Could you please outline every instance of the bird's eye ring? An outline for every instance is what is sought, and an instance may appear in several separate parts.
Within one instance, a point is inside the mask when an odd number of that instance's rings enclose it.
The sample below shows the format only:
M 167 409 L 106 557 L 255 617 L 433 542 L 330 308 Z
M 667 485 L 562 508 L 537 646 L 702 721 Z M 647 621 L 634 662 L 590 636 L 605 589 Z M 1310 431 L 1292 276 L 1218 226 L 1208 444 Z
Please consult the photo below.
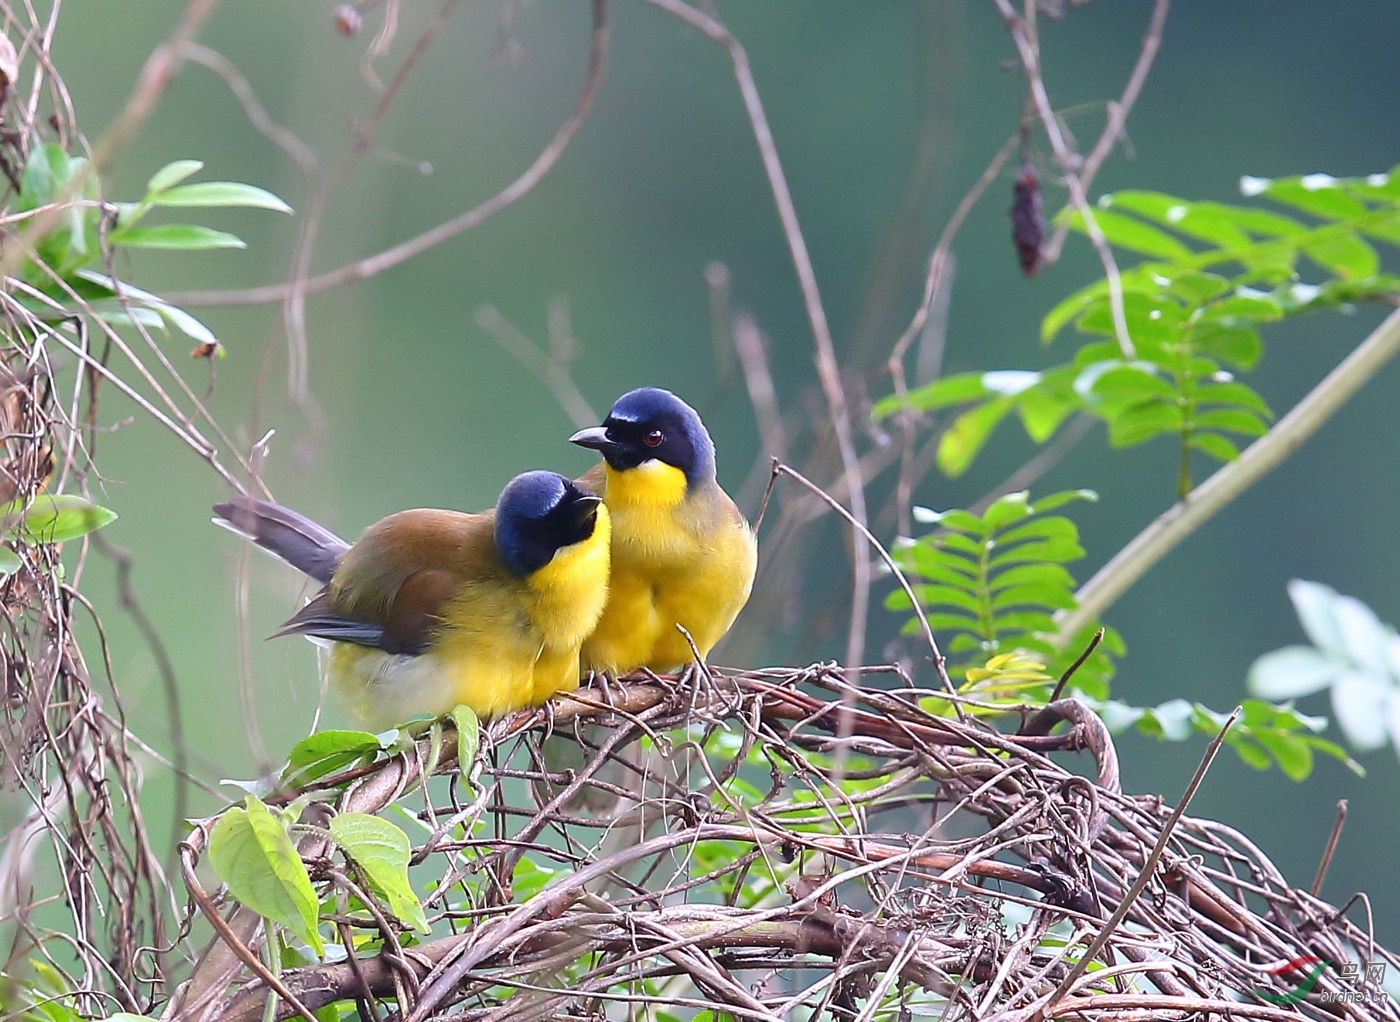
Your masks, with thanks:
M 649 447 L 657 447 L 664 441 L 664 434 L 659 430 L 653 430 L 644 436 L 644 443 Z

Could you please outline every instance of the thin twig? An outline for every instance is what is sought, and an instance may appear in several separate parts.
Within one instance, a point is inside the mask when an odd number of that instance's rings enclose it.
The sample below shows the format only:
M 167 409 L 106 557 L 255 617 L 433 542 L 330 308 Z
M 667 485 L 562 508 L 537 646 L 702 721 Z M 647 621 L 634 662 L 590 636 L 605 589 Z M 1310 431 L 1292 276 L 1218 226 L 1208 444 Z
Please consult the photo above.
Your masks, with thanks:
M 1108 284 L 1110 308 L 1117 341 L 1123 358 L 1132 359 L 1137 355 L 1127 326 L 1121 276 L 1111 249 L 1093 213 L 1086 190 L 1075 169 L 1078 159 L 1061 131 L 1058 119 L 1050 102 L 1041 71 L 1038 42 L 1028 21 L 1018 15 L 1009 0 L 994 0 L 1008 27 L 1019 54 L 1033 102 L 1064 176 L 1072 204 L 1081 217 L 1087 234 L 1103 266 Z
M 956 697 L 957 691 L 945 669 L 945 661 L 915 592 L 895 560 L 871 532 L 834 498 L 793 468 L 774 459 L 774 474 L 789 476 L 834 510 L 850 524 L 876 551 L 910 600 L 919 621 L 926 642 L 931 652 L 932 663 L 943 687 L 950 694 Z M 952 704 L 960 719 L 965 719 L 960 706 L 956 701 Z
M 595 425 L 601 420 L 575 384 L 566 366 L 551 355 L 544 352 L 528 336 L 508 322 L 494 306 L 484 305 L 477 310 L 475 319 L 478 327 L 493 338 L 506 351 L 548 387 L 561 407 L 578 429 Z
M 301 285 L 301 293 L 307 296 L 370 278 L 404 262 L 465 231 L 474 228 L 520 199 L 535 187 L 555 165 L 577 132 L 593 102 L 603 77 L 609 33 L 605 15 L 607 0 L 593 0 L 593 31 L 586 79 L 574 107 L 549 142 L 525 171 L 497 194 L 455 218 L 372 256 L 308 278 Z M 262 304 L 284 301 L 292 291 L 292 283 L 283 283 L 248 289 L 196 291 L 170 294 L 165 297 L 173 304 L 187 306 Z
M 1079 170 L 1079 180 L 1086 193 L 1103 164 L 1123 134 L 1128 116 L 1138 97 L 1159 51 L 1169 7 L 1170 0 L 1154 0 L 1154 9 L 1144 37 L 1138 59 L 1119 99 L 1108 104 L 1107 122 L 1100 136 Z M 1057 261 L 1070 228 L 1067 221 L 1061 221 L 1043 250 L 1042 257 L 1047 264 Z
M 273 120 L 259 101 L 252 86 L 238 68 L 224 54 L 198 43 L 186 40 L 180 47 L 180 55 L 187 60 L 202 65 L 220 77 L 243 107 L 245 115 L 254 128 L 285 152 L 303 173 L 309 174 L 316 169 L 317 161 L 312 150 L 291 131 Z
M 1088 659 L 1104 638 L 1105 628 L 1099 627 L 1091 638 L 1085 649 L 1061 675 L 1049 699 L 1050 704 L 1060 699 L 1066 686 L 1074 674 Z
M 132 619 L 155 660 L 158 673 L 161 679 L 168 725 L 174 783 L 170 855 L 166 868 L 173 870 L 186 819 L 189 815 L 189 752 L 184 733 L 180 694 L 174 667 L 164 643 L 137 598 L 131 579 L 133 561 L 129 552 L 108 542 L 102 532 L 91 535 L 92 546 L 115 564 L 119 603 Z
M 1348 802 L 1345 798 L 1337 802 L 1337 813 L 1314 880 L 1309 892 L 1315 897 L 1319 896 L 1324 880 L 1337 846 L 1348 811 Z
M 815 345 L 817 370 L 830 416 L 853 516 L 863 527 L 868 519 L 863 479 L 855 446 L 846 396 L 842 385 L 840 368 L 813 267 L 771 131 L 744 48 L 721 21 L 679 0 L 648 0 L 700 30 L 727 50 L 734 67 L 734 72 L 770 186 L 798 278 Z M 846 663 L 853 667 L 863 662 L 871 579 L 871 562 L 866 544 L 853 543 L 854 583 L 847 641 Z
M 1080 955 L 1073 967 L 1048 998 L 1032 1015 L 1033 1020 L 1043 1019 L 1075 985 L 1101 951 L 1126 917 L 1134 902 L 1156 877 L 1157 865 L 1177 825 L 1195 794 L 1223 743 L 1226 736 L 1243 712 L 1243 707 L 1237 707 L 1211 742 L 1178 804 L 1172 811 L 1163 825 L 1155 843 L 1145 859 L 1135 880 L 1120 900 L 1118 906 Z

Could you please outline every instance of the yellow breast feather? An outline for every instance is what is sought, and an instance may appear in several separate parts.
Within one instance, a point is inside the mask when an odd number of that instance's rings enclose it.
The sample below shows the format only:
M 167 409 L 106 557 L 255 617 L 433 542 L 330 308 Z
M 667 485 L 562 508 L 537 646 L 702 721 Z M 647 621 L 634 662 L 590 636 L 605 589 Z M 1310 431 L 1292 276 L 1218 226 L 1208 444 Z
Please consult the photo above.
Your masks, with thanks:
M 652 460 L 626 472 L 607 468 L 603 496 L 614 520 L 609 602 L 593 635 L 584 643 L 583 660 L 588 669 L 621 673 L 637 669 L 672 670 L 692 660 L 695 654 L 675 624 L 685 626 L 702 658 L 729 629 L 749 595 L 756 564 L 756 544 L 750 528 L 718 486 L 687 493 L 685 474 L 671 466 Z

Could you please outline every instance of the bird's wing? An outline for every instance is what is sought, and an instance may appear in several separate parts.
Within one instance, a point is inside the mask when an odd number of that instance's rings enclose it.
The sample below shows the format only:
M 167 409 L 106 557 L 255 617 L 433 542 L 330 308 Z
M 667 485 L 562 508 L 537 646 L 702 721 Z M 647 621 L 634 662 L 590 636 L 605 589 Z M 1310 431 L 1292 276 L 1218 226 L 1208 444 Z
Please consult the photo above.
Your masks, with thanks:
M 344 557 L 329 587 L 289 620 L 279 634 L 300 634 L 378 648 L 393 653 L 421 653 L 427 648 L 440 623 L 447 604 L 465 590 L 489 590 L 493 580 L 506 576 L 495 547 L 492 515 L 421 509 L 394 514 L 371 527 Z
M 596 495 L 605 496 L 606 476 L 606 462 L 601 460 L 575 481 Z

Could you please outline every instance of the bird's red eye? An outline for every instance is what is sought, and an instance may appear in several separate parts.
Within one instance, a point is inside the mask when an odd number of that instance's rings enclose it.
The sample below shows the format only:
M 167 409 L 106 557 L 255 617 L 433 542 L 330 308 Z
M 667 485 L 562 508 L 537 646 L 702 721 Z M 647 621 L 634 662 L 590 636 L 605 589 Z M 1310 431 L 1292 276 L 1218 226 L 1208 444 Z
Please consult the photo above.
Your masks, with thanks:
M 664 434 L 658 430 L 653 430 L 644 437 L 645 444 L 650 447 L 657 447 L 664 441 Z

